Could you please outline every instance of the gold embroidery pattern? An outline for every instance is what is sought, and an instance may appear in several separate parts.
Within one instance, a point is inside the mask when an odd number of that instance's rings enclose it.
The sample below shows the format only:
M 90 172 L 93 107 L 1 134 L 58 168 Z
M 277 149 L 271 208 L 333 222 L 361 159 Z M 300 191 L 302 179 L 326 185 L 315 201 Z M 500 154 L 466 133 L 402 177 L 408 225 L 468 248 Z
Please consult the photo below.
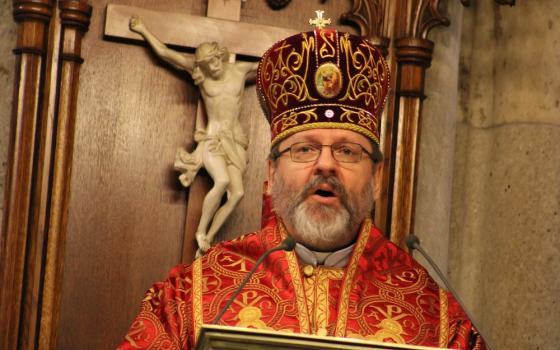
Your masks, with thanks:
M 178 314 L 178 318 L 180 333 L 179 338 L 181 341 L 182 347 L 185 347 L 185 345 L 189 340 L 189 335 L 188 331 L 189 331 L 192 320 L 191 316 L 192 312 L 188 309 L 188 305 L 185 301 L 181 300 L 182 301 L 178 301 L 177 310 Z
M 343 112 L 340 117 L 341 121 L 347 120 L 351 123 L 358 124 L 364 126 L 367 130 L 377 129 L 377 122 L 376 118 L 371 115 L 363 110 L 352 110 L 345 108 L 341 108 Z M 357 117 L 357 120 L 354 120 L 353 117 Z
M 272 147 L 278 142 L 288 136 L 296 133 L 302 131 L 319 128 L 324 129 L 344 129 L 354 131 L 362 134 L 372 139 L 375 143 L 379 144 L 379 140 L 373 133 L 366 129 L 357 125 L 349 123 L 331 122 L 317 122 L 315 123 L 295 126 L 278 134 L 271 143 Z
M 308 124 L 311 120 L 315 121 L 319 118 L 315 112 L 316 108 L 311 108 L 311 109 L 299 111 L 292 111 L 288 116 L 284 116 L 284 114 L 275 117 L 272 123 L 273 128 L 277 130 L 283 131 L 293 126 L 300 124 Z M 281 123 L 280 127 L 277 126 Z M 302 117 L 302 120 L 298 120 Z
M 327 330 L 329 326 L 330 311 L 329 296 L 329 286 L 331 280 L 340 281 L 344 275 L 344 270 L 337 268 L 319 267 L 314 270 L 314 275 L 304 278 L 304 285 L 309 315 L 311 322 L 311 332 L 314 334 L 318 334 Z
M 250 328 L 248 327 L 252 327 L 258 329 L 270 329 L 265 322 L 261 320 L 262 314 L 261 310 L 259 308 L 252 306 L 246 306 L 241 309 L 238 314 L 239 321 L 235 326 Z
M 192 293 L 193 307 L 192 312 L 193 310 L 194 332 L 194 343 L 196 343 L 198 339 L 199 333 L 203 323 L 202 291 L 202 264 L 201 259 L 197 259 L 192 263 L 193 283 L 193 289 Z
M 256 307 L 260 310 L 274 308 L 274 313 L 270 315 L 271 318 L 269 323 L 273 325 L 276 321 L 284 316 L 284 311 L 285 307 L 278 295 L 278 290 L 273 288 L 273 289 L 261 284 L 258 280 L 253 283 L 249 283 L 244 287 L 245 292 L 243 292 L 234 300 L 234 304 L 239 305 L 243 309 L 247 307 Z M 221 302 L 229 299 L 241 281 L 238 280 L 226 291 L 218 296 L 212 303 L 212 308 L 218 312 L 221 308 Z
M 301 317 L 295 297 L 287 298 L 281 297 L 284 292 L 278 287 L 298 282 L 290 280 L 291 275 L 283 274 L 270 276 L 271 269 L 265 267 L 254 274 L 222 319 L 220 323 L 226 325 L 270 329 L 289 332 L 299 331 Z M 273 225 L 256 234 L 245 235 L 244 241 L 234 245 L 226 245 L 225 249 L 217 247 L 204 256 L 202 272 L 202 284 L 204 321 L 212 320 L 231 296 L 245 275 L 242 271 L 251 269 L 254 263 L 249 256 L 260 255 L 255 249 L 264 249 L 278 244 L 282 240 L 281 231 Z M 264 264 L 281 262 L 287 268 L 283 259 L 273 259 L 266 260 Z
M 160 303 L 161 297 L 163 293 L 163 289 L 158 289 L 156 293 L 156 290 L 152 287 L 151 287 L 146 294 L 146 295 L 142 301 L 143 309 L 145 306 L 145 311 L 153 311 L 155 305 L 156 307 L 161 304 Z
M 385 342 L 390 339 L 395 343 L 400 344 L 405 344 L 406 342 L 402 336 L 404 332 L 403 328 L 395 319 L 388 318 L 381 321 L 378 326 L 382 328 L 372 335 L 365 336 L 355 333 L 349 333 L 348 336 L 352 338 L 382 342 Z
M 318 51 L 318 58 L 322 59 L 331 58 L 337 57 L 337 51 L 334 44 L 337 44 L 338 41 L 336 39 L 338 32 L 334 31 L 320 31 L 320 37 L 324 41 Z M 317 64 L 321 60 L 317 59 Z
M 265 61 L 263 63 L 263 70 L 262 74 L 264 81 L 269 82 L 268 88 L 264 91 L 270 104 L 276 109 L 280 103 L 286 107 L 292 98 L 299 102 L 308 100 L 315 101 L 318 99 L 311 97 L 307 88 L 306 83 L 310 61 L 310 51 L 315 47 L 315 38 L 302 32 L 303 37 L 301 51 L 297 52 L 295 48 L 285 43 L 275 48 L 274 51 L 278 53 L 276 61 L 272 62 L 270 55 L 266 55 Z
M 439 347 L 443 348 L 447 347 L 448 343 L 449 335 L 449 322 L 448 309 L 449 303 L 448 299 L 447 294 L 442 288 L 439 288 L 440 310 L 440 326 L 439 343 Z
M 410 319 L 418 320 L 418 324 L 422 324 L 424 319 L 421 313 L 422 311 L 414 305 L 407 303 L 404 299 L 388 298 L 386 294 L 381 294 L 365 298 L 359 301 L 358 312 L 353 312 L 352 317 L 359 325 L 363 334 L 376 334 L 382 329 L 385 333 L 390 330 L 394 331 L 398 328 L 392 326 L 392 322 L 398 323 L 402 329 L 406 328 L 406 323 L 415 322 Z M 426 330 L 421 328 L 418 336 L 421 340 L 425 336 Z M 407 333 L 401 332 L 395 333 L 400 336 Z M 391 320 L 386 322 L 383 323 L 384 320 Z
M 404 322 L 414 322 L 407 318 L 412 317 L 419 326 L 424 324 L 423 308 L 414 306 L 422 304 L 421 300 L 424 295 L 421 291 L 427 286 L 427 278 L 423 271 L 415 269 L 419 277 L 417 282 L 402 279 L 403 274 L 392 273 L 388 274 L 388 280 L 384 283 L 373 278 L 371 283 L 379 288 L 378 295 L 374 297 L 363 299 L 360 303 L 361 312 L 355 316 L 363 329 L 368 333 L 372 331 L 368 322 L 364 321 L 366 309 L 376 311 L 369 311 L 375 314 L 380 314 L 386 319 L 397 321 L 404 318 L 409 320 Z M 421 326 L 415 336 L 411 341 L 415 342 L 425 338 L 429 330 L 425 327 Z M 417 295 L 415 304 L 406 301 L 406 295 Z M 392 280 L 391 276 L 396 280 L 402 282 L 409 283 L 411 285 L 387 283 Z M 375 305 L 385 305 L 386 312 L 381 307 Z M 374 326 L 381 327 L 381 322 Z
M 233 279 L 243 279 L 248 271 L 251 269 L 255 262 L 254 260 L 232 251 L 225 252 L 219 252 L 215 253 L 213 252 L 207 255 L 207 263 L 214 268 L 220 275 L 224 275 Z M 262 275 L 262 271 L 257 271 L 254 276 Z
M 407 294 L 415 293 L 426 287 L 429 277 L 426 272 L 420 269 L 414 267 L 413 272 L 409 271 L 388 273 L 386 281 L 376 280 L 371 281 L 374 285 L 380 289 L 380 293 L 388 294 L 392 294 L 396 292 L 402 295 Z M 400 282 L 396 284 L 393 280 Z M 398 286 L 398 289 L 394 288 Z
M 364 223 L 350 261 L 347 267 L 346 275 L 342 283 L 339 308 L 338 311 L 338 318 L 334 336 L 343 337 L 345 334 L 348 315 L 349 300 L 350 293 L 353 283 L 354 276 L 358 265 L 359 259 L 363 252 L 368 240 L 371 227 L 371 219 L 366 219 Z
M 306 302 L 308 313 L 310 319 L 311 325 L 311 330 L 313 333 L 316 329 L 315 317 L 316 313 L 315 308 L 316 304 L 315 295 L 317 274 L 315 270 L 312 276 L 308 277 L 304 277 L 303 281 L 304 289 L 306 297 Z
M 346 59 L 347 75 L 350 79 L 345 95 L 341 100 L 349 100 L 354 101 L 362 98 L 367 105 L 373 104 L 374 109 L 377 110 L 383 102 L 382 97 L 383 95 L 381 81 L 388 81 L 387 77 L 388 71 L 387 67 L 380 61 L 376 62 L 377 53 L 373 46 L 365 43 L 361 43 L 354 49 L 349 36 L 346 34 L 340 38 L 340 44 L 341 50 Z M 351 72 L 350 67 L 358 70 L 358 72 Z
M 152 313 L 147 313 L 142 315 L 144 320 L 138 320 L 133 323 L 125 338 L 130 344 L 132 346 L 136 348 L 140 348 L 136 341 L 146 341 L 145 334 L 146 327 L 144 322 L 148 321 L 156 330 L 154 339 L 149 342 L 149 347 L 154 349 L 158 348 L 173 349 L 179 349 L 174 345 L 179 343 L 179 339 L 174 335 L 168 334 L 158 317 Z
M 305 298 L 306 298 L 305 293 L 302 282 L 299 265 L 294 251 L 290 251 L 285 253 L 287 262 L 288 262 L 289 270 L 291 276 L 296 298 L 296 303 L 298 311 L 298 317 L 300 325 L 300 333 L 306 334 L 310 334 L 310 321 Z M 283 225 L 279 222 L 278 226 L 281 231 L 282 237 L 286 237 L 285 229 L 284 229 Z
M 315 318 L 315 322 L 316 330 L 321 329 L 327 329 L 329 317 L 329 305 L 328 301 L 329 293 L 328 294 L 329 286 L 329 270 L 325 270 L 324 268 L 319 268 L 317 272 L 316 291 L 316 301 Z

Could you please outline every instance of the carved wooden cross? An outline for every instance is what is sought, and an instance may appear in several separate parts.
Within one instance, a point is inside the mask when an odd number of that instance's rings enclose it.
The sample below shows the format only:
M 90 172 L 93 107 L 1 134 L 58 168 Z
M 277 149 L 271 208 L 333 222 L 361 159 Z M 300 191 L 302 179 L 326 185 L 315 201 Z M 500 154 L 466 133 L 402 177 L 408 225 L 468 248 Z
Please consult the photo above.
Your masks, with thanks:
M 122 5 L 109 4 L 107 7 L 105 27 L 104 33 L 106 37 L 142 41 L 142 36 L 129 30 L 129 21 L 131 16 L 135 15 L 139 16 L 155 35 L 166 44 L 186 48 L 195 48 L 201 43 L 214 41 L 218 43 L 220 47 L 227 47 L 229 52 L 252 57 L 260 57 L 273 43 L 296 33 L 297 31 L 283 28 L 239 22 L 229 20 L 207 17 L 195 16 L 178 13 L 157 11 Z
M 109 38 L 128 39 L 133 41 L 144 42 L 143 38 L 129 29 L 130 16 L 137 15 L 154 34 L 159 39 L 166 44 L 184 48 L 195 48 L 202 43 L 216 41 L 220 47 L 226 47 L 229 52 L 250 57 L 259 57 L 271 46 L 278 41 L 297 32 L 289 29 L 240 22 L 240 12 L 241 0 L 233 0 L 226 2 L 219 0 L 208 0 L 208 6 L 207 17 L 195 16 L 178 13 L 156 11 L 128 6 L 109 4 L 107 8 L 104 35 Z M 190 262 L 194 257 L 194 236 L 202 210 L 202 200 L 210 188 L 210 180 L 198 175 L 190 186 L 182 253 L 182 262 Z M 205 122 L 205 111 L 201 100 L 199 99 L 196 118 L 196 125 L 204 127 Z

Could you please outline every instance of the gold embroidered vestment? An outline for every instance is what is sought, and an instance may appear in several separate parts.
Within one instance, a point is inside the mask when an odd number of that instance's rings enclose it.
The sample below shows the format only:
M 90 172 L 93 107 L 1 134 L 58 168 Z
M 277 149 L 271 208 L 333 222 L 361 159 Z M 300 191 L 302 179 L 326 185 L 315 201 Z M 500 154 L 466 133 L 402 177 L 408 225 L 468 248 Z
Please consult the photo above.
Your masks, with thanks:
M 483 349 L 482 341 L 453 297 L 439 287 L 423 268 L 405 252 L 387 240 L 368 220 L 363 225 L 348 265 L 344 268 L 301 266 L 294 252 L 275 252 L 266 259 L 222 318 L 219 324 L 289 332 L 359 338 L 380 341 L 462 349 Z M 272 219 L 264 229 L 215 246 L 191 265 L 176 266 L 165 281 L 154 285 L 146 294 L 139 314 L 134 321 L 119 349 L 192 349 L 196 343 L 198 331 L 203 324 L 212 322 L 261 254 L 282 242 L 285 235 L 281 226 Z

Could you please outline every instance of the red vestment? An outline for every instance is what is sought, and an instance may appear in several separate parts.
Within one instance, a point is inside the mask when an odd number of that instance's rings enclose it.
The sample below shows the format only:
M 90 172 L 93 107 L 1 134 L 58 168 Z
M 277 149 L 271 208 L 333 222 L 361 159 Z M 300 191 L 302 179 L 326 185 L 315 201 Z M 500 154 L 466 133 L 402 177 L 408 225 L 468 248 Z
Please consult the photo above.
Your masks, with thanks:
M 454 298 L 439 287 L 423 268 L 408 254 L 390 242 L 367 220 L 363 225 L 346 268 L 302 267 L 295 252 L 276 251 L 266 259 L 222 318 L 219 324 L 291 332 L 358 338 L 380 341 L 459 349 L 484 349 L 483 342 Z M 282 226 L 272 220 L 259 232 L 248 234 L 234 240 L 218 244 L 190 266 L 182 265 L 175 267 L 165 281 L 154 285 L 146 294 L 139 312 L 119 349 L 193 349 L 202 325 L 211 323 L 256 261 L 265 251 L 279 244 L 287 236 Z

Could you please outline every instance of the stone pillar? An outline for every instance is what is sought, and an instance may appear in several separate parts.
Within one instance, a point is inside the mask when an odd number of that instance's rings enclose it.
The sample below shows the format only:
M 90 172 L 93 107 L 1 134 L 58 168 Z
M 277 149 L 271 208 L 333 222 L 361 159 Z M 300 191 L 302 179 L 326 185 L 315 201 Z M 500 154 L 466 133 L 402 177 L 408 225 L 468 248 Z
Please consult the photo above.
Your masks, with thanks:
M 557 77 L 560 73 L 559 59 L 560 45 L 560 8 L 555 0 L 544 0 L 537 2 L 518 2 L 515 7 L 500 7 L 489 1 L 475 1 L 471 8 L 465 9 L 461 61 L 460 110 L 457 126 L 449 254 L 449 271 L 453 280 L 497 349 L 556 349 L 560 340 L 556 325 L 560 322 L 560 181 L 560 83 Z

